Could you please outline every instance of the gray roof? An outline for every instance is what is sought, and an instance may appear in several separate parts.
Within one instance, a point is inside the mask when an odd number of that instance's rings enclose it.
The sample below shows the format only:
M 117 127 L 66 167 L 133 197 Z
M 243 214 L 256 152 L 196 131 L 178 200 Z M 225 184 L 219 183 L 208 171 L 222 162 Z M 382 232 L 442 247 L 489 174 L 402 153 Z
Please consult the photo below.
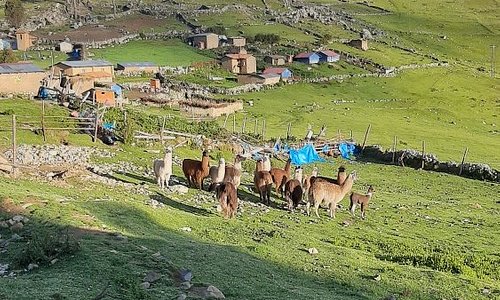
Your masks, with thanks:
M 157 64 L 150 62 L 126 62 L 122 63 L 118 63 L 117 65 L 119 66 L 126 67 L 157 67 Z
M 262 73 L 260 74 L 255 74 L 259 77 L 264 78 L 266 79 L 269 78 L 282 77 L 278 74 L 270 73 L 266 74 L 262 74 Z
M 0 74 L 8 74 L 25 73 L 44 72 L 42 69 L 37 66 L 36 66 L 31 63 L 2 63 L 4 64 L 0 64 Z
M 109 66 L 113 66 L 112 64 L 106 61 L 102 60 L 86 60 L 82 61 L 63 61 L 58 63 L 58 64 L 62 64 L 71 67 L 98 67 Z
M 218 34 L 210 33 L 202 33 L 198 34 L 195 34 L 190 36 L 190 38 L 197 37 L 205 37 L 209 35 L 216 35 Z

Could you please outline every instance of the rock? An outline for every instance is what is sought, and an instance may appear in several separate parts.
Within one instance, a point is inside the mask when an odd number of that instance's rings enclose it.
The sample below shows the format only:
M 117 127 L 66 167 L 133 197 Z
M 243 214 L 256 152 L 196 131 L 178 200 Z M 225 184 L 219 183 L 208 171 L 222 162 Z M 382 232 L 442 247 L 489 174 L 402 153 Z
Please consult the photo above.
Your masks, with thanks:
M 5 229 L 9 227 L 9 226 L 6 221 L 0 221 L 0 228 L 1 228 Z
M 397 299 L 396 295 L 392 294 L 390 295 L 389 295 L 383 299 L 387 300 L 396 300 Z
M 23 222 L 24 218 L 24 217 L 20 215 L 17 215 L 11 218 L 11 219 L 16 222 Z
M 376 282 L 381 281 L 381 275 L 380 274 L 376 274 L 373 278 L 373 280 L 378 281 Z
M 56 258 L 50 261 L 51 266 L 52 265 L 53 265 L 58 262 L 58 259 Z
M 1 264 L 0 262 L 0 276 L 2 276 L 8 273 L 9 265 L 10 264 Z
M 315 248 L 309 248 L 308 250 L 309 254 L 314 255 L 318 254 L 319 253 L 317 249 Z
M 193 230 L 189 227 L 183 227 L 179 229 L 182 231 L 189 232 L 190 232 Z
M 13 232 L 18 232 L 22 230 L 24 226 L 23 223 L 19 222 L 20 223 L 16 223 L 10 227 L 10 230 Z
M 179 272 L 179 278 L 181 282 L 190 282 L 192 280 L 193 276 L 191 270 L 185 269 L 181 269 Z
M 192 284 L 188 281 L 184 282 L 181 282 L 179 286 L 181 289 L 186 290 L 190 289 L 192 286 Z
M 149 282 L 142 282 L 140 286 L 141 286 L 141 288 L 145 289 L 149 289 L 151 285 Z
M 213 299 L 225 299 L 225 297 L 223 293 L 217 288 L 214 286 L 211 285 L 206 288 L 206 297 L 204 298 Z
M 347 227 L 351 225 L 351 222 L 348 220 L 344 220 L 342 224 L 344 227 Z
M 180 195 L 188 193 L 189 189 L 188 187 L 181 185 L 176 185 L 169 187 L 169 188 L 172 193 L 182 194 Z
M 490 289 L 485 287 L 482 291 L 483 294 L 486 295 L 490 295 L 491 293 Z
M 30 271 L 39 267 L 39 265 L 35 263 L 30 263 L 27 268 L 29 271 Z
M 177 298 L 177 300 L 183 300 L 187 299 L 187 295 L 183 293 L 181 293 Z
M 161 275 L 153 271 L 149 271 L 145 277 L 144 277 L 143 281 L 146 282 L 152 283 L 160 279 L 161 277 Z

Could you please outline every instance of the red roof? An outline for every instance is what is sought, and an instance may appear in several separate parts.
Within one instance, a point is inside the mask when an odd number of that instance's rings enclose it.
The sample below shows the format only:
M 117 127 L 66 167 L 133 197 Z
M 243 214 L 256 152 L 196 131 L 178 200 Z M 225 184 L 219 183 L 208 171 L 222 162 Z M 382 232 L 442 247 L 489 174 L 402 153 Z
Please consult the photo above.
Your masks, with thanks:
M 265 74 L 280 74 L 287 70 L 286 68 L 275 68 L 272 67 L 264 69 L 262 73 Z
M 302 53 L 298 53 L 300 54 L 295 55 L 295 58 L 308 58 L 315 53 L 313 52 L 307 52 L 309 53 L 304 52 Z
M 330 50 L 324 50 L 322 51 L 318 51 L 321 53 L 329 57 L 337 56 L 340 55 L 335 52 Z

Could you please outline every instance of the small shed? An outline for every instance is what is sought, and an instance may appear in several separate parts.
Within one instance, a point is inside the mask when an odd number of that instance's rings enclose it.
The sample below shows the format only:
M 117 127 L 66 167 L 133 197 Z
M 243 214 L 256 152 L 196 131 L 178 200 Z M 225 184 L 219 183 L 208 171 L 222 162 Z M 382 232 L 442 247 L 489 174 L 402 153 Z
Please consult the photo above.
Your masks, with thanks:
M 300 53 L 294 56 L 293 60 L 299 62 L 309 64 L 316 64 L 320 62 L 320 57 L 318 54 L 314 52 L 309 52 L 307 53 L 303 52 L 305 53 Z
M 123 74 L 132 74 L 149 73 L 149 74 L 158 72 L 159 71 L 159 67 L 154 63 L 150 62 L 125 62 L 123 63 L 118 63 L 117 66 L 116 70 Z
M 287 68 L 265 68 L 262 73 L 265 74 L 276 74 L 280 76 L 281 80 L 285 81 L 290 80 L 292 79 L 293 75 L 291 71 Z
M 238 83 L 243 84 L 256 84 L 269 85 L 273 85 L 279 83 L 281 77 L 277 74 L 240 74 L 242 75 L 238 75 Z
M 318 51 L 317 53 L 320 59 L 318 60 L 321 62 L 327 62 L 327 63 L 339 61 L 340 59 L 340 55 L 337 53 L 333 51 L 329 50 L 321 50 L 323 51 Z
M 203 34 L 198 34 L 190 36 L 188 39 L 191 45 L 199 49 L 211 49 L 218 48 L 219 46 L 219 37 L 217 34 L 211 33 L 201 33 Z
M 93 104 L 108 106 L 109 107 L 115 107 L 116 105 L 115 93 L 112 89 L 102 88 L 97 88 L 97 87 L 89 90 L 83 93 L 85 94 L 89 93 L 88 99 L 92 99 Z
M 285 65 L 287 61 L 285 56 L 279 55 L 268 55 L 264 57 L 264 60 L 265 62 L 274 66 L 278 66 Z
M 227 41 L 229 45 L 235 46 L 236 47 L 244 47 L 246 44 L 246 39 L 245 37 L 241 37 L 237 36 L 239 37 L 228 37 Z
M 27 94 L 31 94 L 36 95 L 43 79 L 46 77 L 46 73 L 40 68 L 30 63 L 0 63 L 0 93 Z
M 368 41 L 365 39 L 352 39 L 348 44 L 353 47 L 365 51 L 369 50 L 368 49 Z
M 16 38 L 17 50 L 23 51 L 27 51 L 29 48 L 33 46 L 37 38 L 29 33 L 29 32 L 20 30 L 22 31 L 16 31 Z
M 73 45 L 71 43 L 64 41 L 60 43 L 59 44 L 57 48 L 60 52 L 69 53 L 73 51 Z

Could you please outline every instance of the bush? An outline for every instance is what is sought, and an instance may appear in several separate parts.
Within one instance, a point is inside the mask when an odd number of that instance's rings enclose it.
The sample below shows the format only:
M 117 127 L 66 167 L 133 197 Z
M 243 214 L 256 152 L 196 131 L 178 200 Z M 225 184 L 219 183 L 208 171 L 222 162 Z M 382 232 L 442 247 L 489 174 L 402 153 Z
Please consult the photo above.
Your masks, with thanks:
M 61 257 L 65 255 L 70 255 L 75 253 L 80 250 L 80 242 L 71 234 L 70 234 L 68 229 L 60 228 L 55 228 L 52 226 L 46 226 L 38 225 L 24 245 L 23 249 L 19 252 L 15 259 L 16 264 L 21 267 L 25 267 L 31 263 L 44 264 L 49 264 L 53 259 Z
M 256 42 L 260 42 L 266 44 L 277 44 L 280 40 L 280 36 L 276 34 L 264 34 L 258 33 L 260 34 L 254 35 L 256 36 L 252 39 Z

